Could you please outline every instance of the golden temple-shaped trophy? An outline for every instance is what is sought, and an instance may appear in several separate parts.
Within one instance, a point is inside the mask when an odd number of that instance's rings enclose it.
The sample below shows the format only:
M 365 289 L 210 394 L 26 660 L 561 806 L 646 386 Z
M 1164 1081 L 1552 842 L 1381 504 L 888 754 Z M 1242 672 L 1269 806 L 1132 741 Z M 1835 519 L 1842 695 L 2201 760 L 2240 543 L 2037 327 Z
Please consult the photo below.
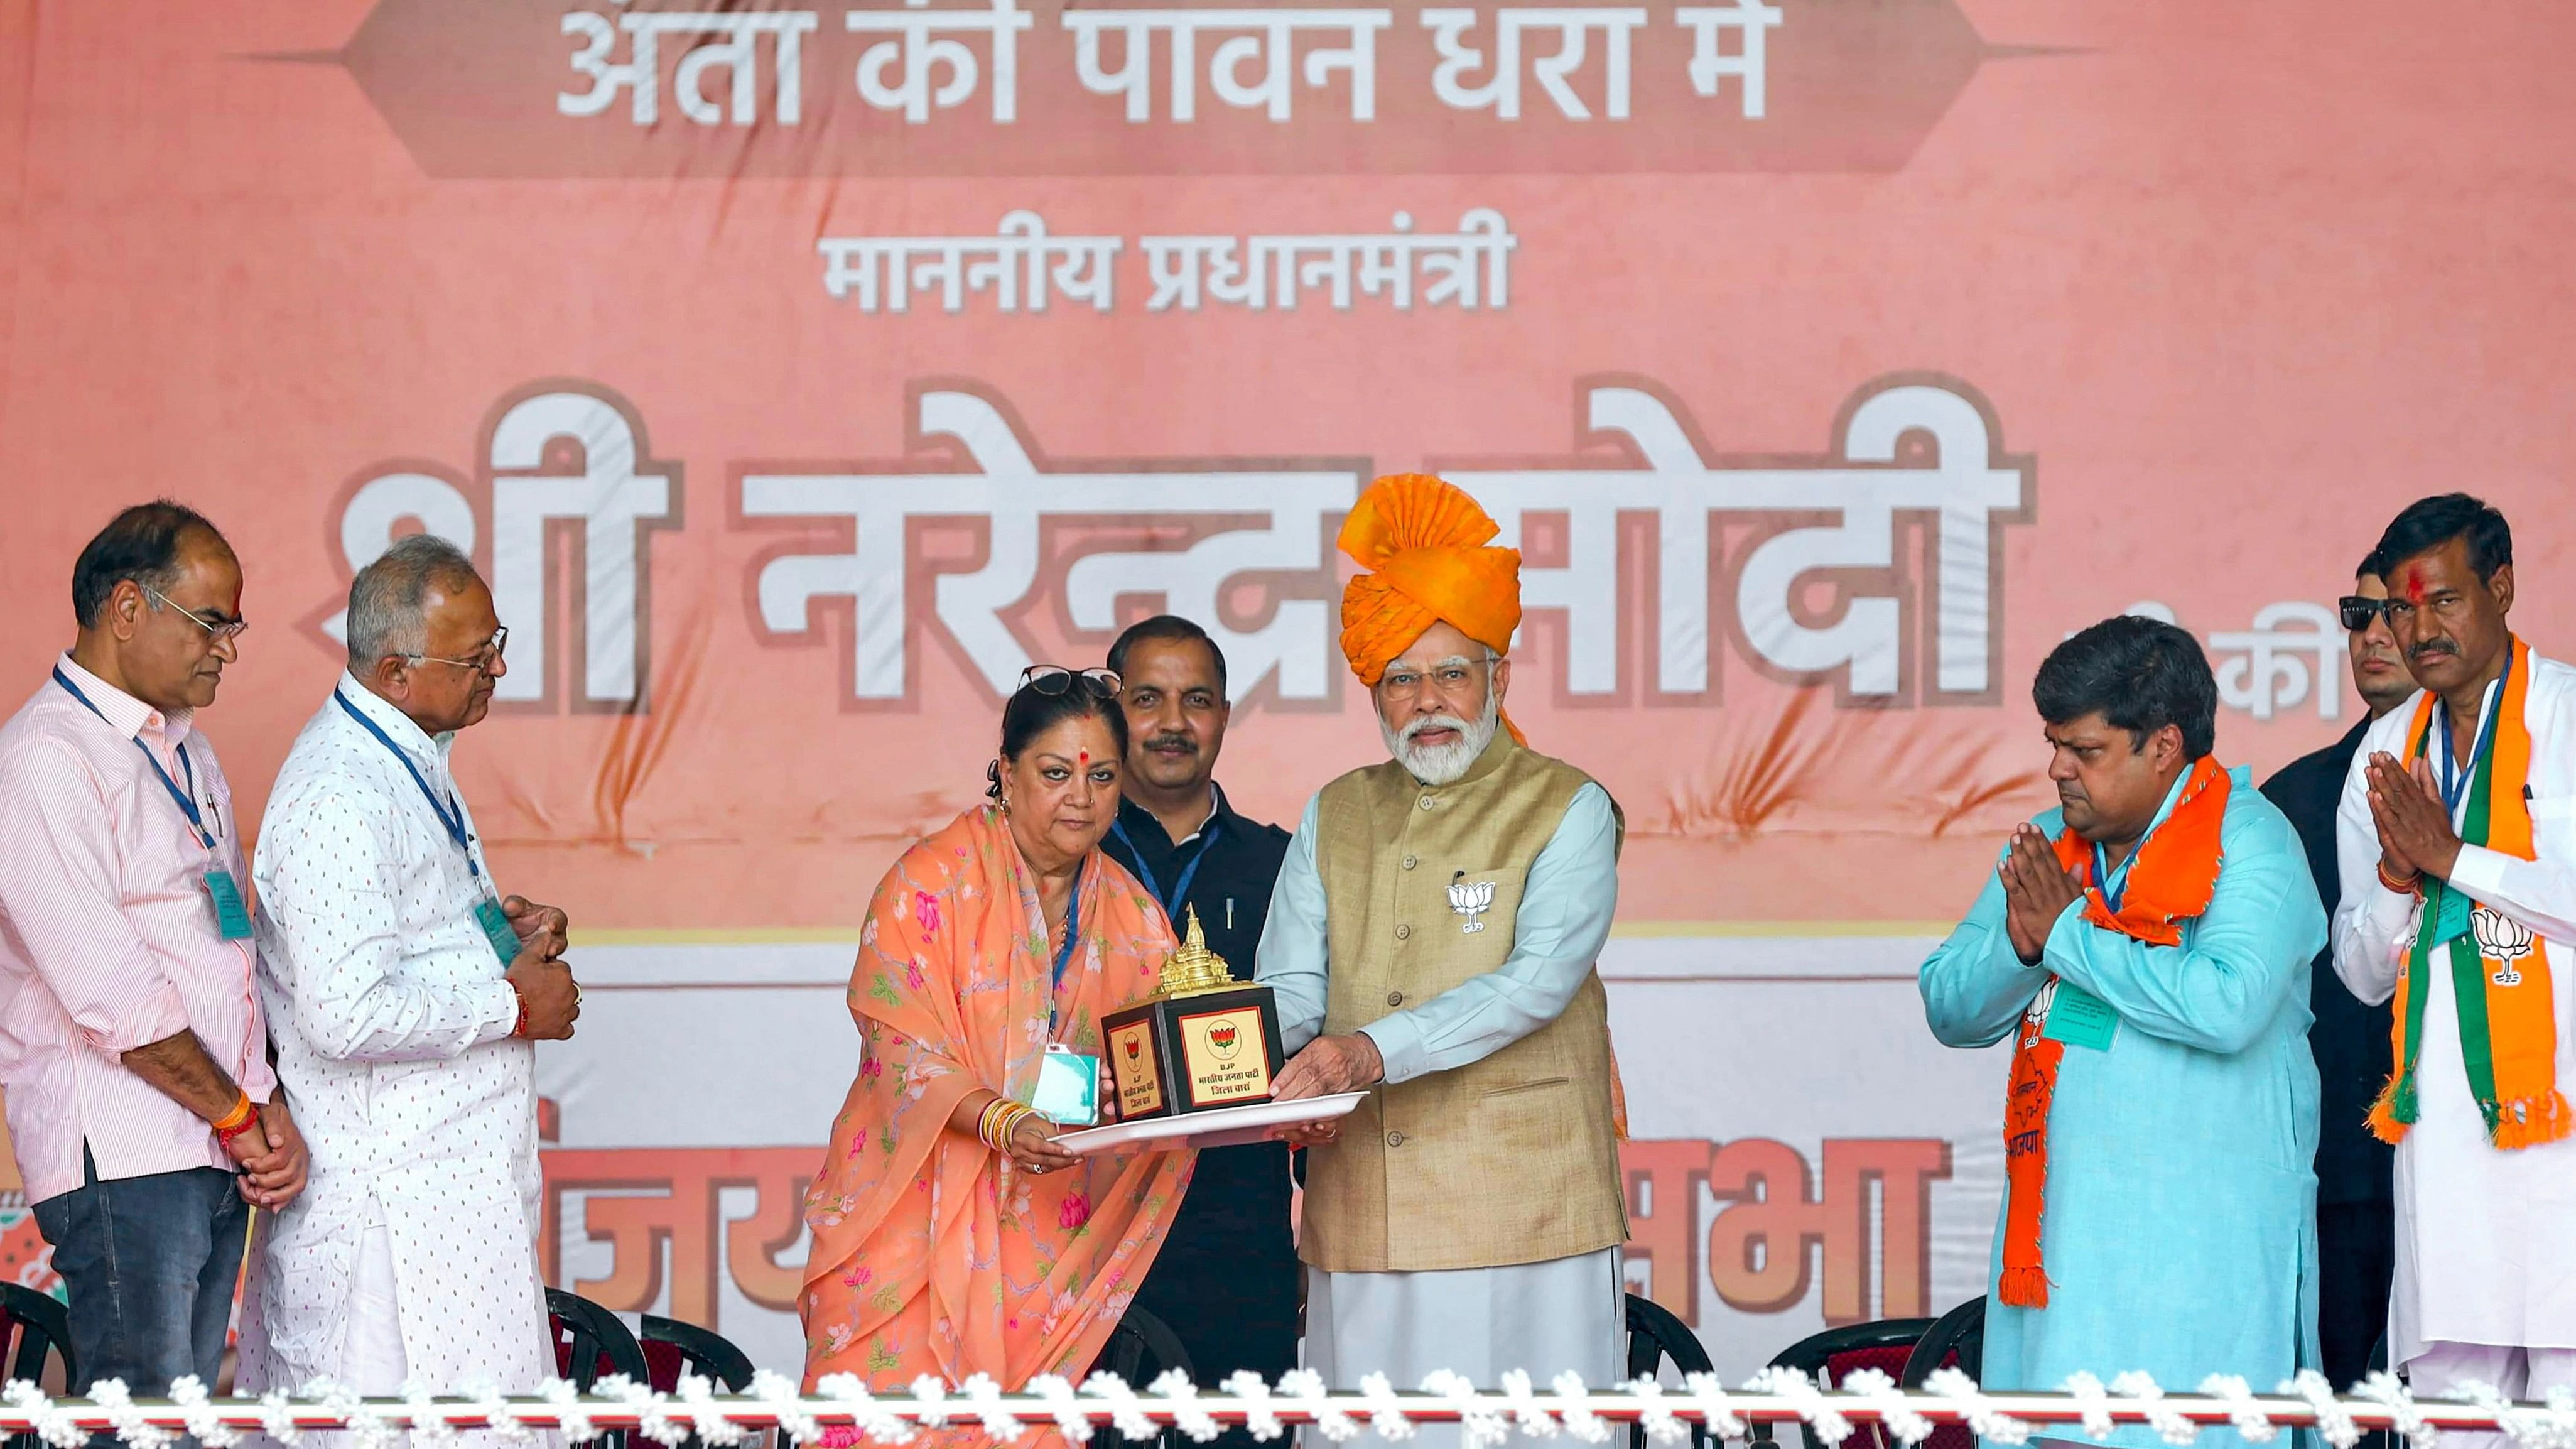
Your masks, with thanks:
M 1188 908 L 1182 945 L 1165 961 L 1159 993 L 1147 1001 L 1108 1016 L 1102 1024 L 1118 1121 L 1132 1121 L 1267 1102 L 1285 1058 L 1274 991 L 1269 987 L 1235 981 L 1224 959 L 1208 949 L 1194 906 Z

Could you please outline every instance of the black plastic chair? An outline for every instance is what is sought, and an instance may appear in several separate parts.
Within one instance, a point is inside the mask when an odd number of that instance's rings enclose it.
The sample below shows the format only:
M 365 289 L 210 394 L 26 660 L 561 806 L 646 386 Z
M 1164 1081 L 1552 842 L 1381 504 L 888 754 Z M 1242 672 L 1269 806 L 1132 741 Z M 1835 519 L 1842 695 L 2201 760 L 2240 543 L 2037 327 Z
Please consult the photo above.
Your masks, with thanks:
M 53 1391 L 67 1395 L 81 1386 L 70 1344 L 67 1308 L 50 1295 L 13 1283 L 0 1282 L 0 1356 L 7 1360 L 7 1378 L 45 1385 L 45 1366 L 49 1356 L 62 1365 L 60 1386 Z
M 1142 1307 L 1130 1306 L 1105 1344 L 1095 1368 L 1111 1373 L 1140 1390 L 1163 1373 L 1176 1368 L 1196 1380 L 1195 1366 L 1175 1333 L 1161 1319 Z
M 548 1288 L 546 1295 L 558 1372 L 586 1394 L 603 1377 L 622 1373 L 638 1383 L 650 1382 L 650 1368 L 640 1343 L 624 1323 L 603 1306 L 563 1290 Z
M 641 1316 L 640 1347 L 649 1370 L 647 1378 L 653 1390 L 675 1394 L 684 1371 L 713 1381 L 719 1392 L 748 1393 L 754 1373 L 754 1365 L 738 1347 L 714 1331 L 671 1319 L 648 1314 Z M 682 1449 L 700 1449 L 701 1439 L 694 1435 L 683 1441 Z M 753 1442 L 768 1443 L 770 1431 L 756 1431 Z
M 562 1290 L 546 1289 L 550 1331 L 558 1373 L 587 1395 L 600 1378 L 622 1373 L 637 1383 L 650 1383 L 651 1370 L 642 1347 L 626 1325 L 602 1305 Z M 627 1449 L 634 1441 L 626 1430 L 604 1431 L 597 1442 L 609 1449 Z
M 1983 1334 L 1988 1299 L 1981 1295 L 1950 1310 L 1925 1330 L 1897 1378 L 1901 1388 L 1918 1388 L 1945 1363 L 1952 1362 L 1972 1378 L 1981 1379 Z
M 1714 1373 L 1713 1363 L 1695 1334 L 1678 1317 L 1648 1298 L 1630 1291 L 1625 1295 L 1625 1316 L 1628 1335 L 1626 1367 L 1629 1380 L 1659 1378 L 1662 1362 L 1669 1360 L 1678 1374 Z M 1692 1449 L 1705 1449 L 1710 1439 L 1705 1426 L 1695 1423 L 1690 1426 Z M 1647 1441 L 1642 1423 L 1631 1427 L 1630 1449 L 1644 1449 Z
M 1910 1318 L 1873 1321 L 1824 1330 L 1790 1345 L 1772 1357 L 1770 1367 L 1790 1369 L 1829 1390 L 1848 1374 L 1871 1366 L 1888 1372 L 1902 1368 L 1907 1353 L 1934 1323 L 1931 1319 Z M 1858 1449 L 1885 1449 L 1883 1431 L 1874 1424 L 1857 1426 L 1852 1442 Z M 1765 1424 L 1753 1426 L 1750 1443 L 1774 1443 L 1775 1426 Z M 1807 1442 L 1804 1427 L 1800 1426 L 1801 1442 Z
M 748 1393 L 755 1369 L 747 1355 L 730 1341 L 710 1330 L 679 1321 L 648 1314 L 641 1317 L 640 1347 L 648 1366 L 648 1380 L 656 1391 L 675 1392 L 682 1372 L 687 1369 L 713 1381 L 725 1393 Z
M 6 1378 L 34 1383 L 58 1396 L 69 1396 L 82 1387 L 70 1346 L 67 1310 L 62 1303 L 47 1295 L 17 1284 L 0 1282 L 0 1359 L 6 1359 Z M 7 1436 L 4 1449 L 46 1449 L 40 1437 L 32 1433 Z M 48 1382 L 45 1371 L 49 1358 L 60 1365 L 60 1380 Z
M 1131 1304 L 1105 1344 L 1094 1369 L 1115 1374 L 1140 1392 L 1164 1372 L 1177 1368 L 1196 1382 L 1197 1373 L 1188 1353 L 1172 1329 L 1149 1310 Z M 1149 1442 L 1170 1449 L 1176 1449 L 1187 1442 L 1177 1429 L 1168 1428 Z

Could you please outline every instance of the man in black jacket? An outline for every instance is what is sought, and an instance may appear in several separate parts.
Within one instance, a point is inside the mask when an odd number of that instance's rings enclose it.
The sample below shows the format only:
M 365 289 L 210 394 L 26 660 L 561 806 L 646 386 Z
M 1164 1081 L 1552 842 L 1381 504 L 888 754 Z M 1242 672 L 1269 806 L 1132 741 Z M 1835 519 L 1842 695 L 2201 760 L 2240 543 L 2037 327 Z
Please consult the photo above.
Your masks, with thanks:
M 1141 622 L 1122 634 L 1108 656 L 1108 667 L 1121 676 L 1130 737 L 1119 815 L 1102 848 L 1138 877 L 1163 906 L 1177 934 L 1185 930 L 1186 908 L 1195 906 L 1208 945 L 1247 983 L 1290 834 L 1236 814 L 1212 778 L 1230 714 L 1223 654 L 1200 626 L 1168 614 Z M 1133 1303 L 1170 1326 L 1190 1357 L 1194 1381 L 1207 1387 L 1247 1368 L 1273 1384 L 1296 1365 L 1299 1269 L 1290 1230 L 1290 1153 L 1285 1143 L 1270 1142 L 1203 1150 L 1177 1219 Z M 1246 1449 L 1255 1442 L 1238 1427 L 1217 1442 Z
M 2323 1371 L 2339 1389 L 2360 1380 L 2387 1321 L 2394 1252 L 2391 1180 L 2393 1149 L 2371 1137 L 2363 1123 L 2389 1072 L 2391 1008 L 2363 1006 L 2342 984 L 2332 967 L 2330 946 L 2313 963 L 2311 1044 L 2320 1079 L 2321 1130 L 2314 1165 L 2319 1187 L 2320 1347 Z M 2339 900 L 2335 816 L 2355 751 L 2370 723 L 2410 699 L 2418 687 L 2406 668 L 2382 607 L 2388 595 L 2375 555 L 2358 570 L 2355 594 L 2341 600 L 2354 683 L 2370 715 L 2338 741 L 2285 767 L 2262 786 L 2263 793 L 2288 816 L 2302 838 L 2321 899 L 2331 919 Z

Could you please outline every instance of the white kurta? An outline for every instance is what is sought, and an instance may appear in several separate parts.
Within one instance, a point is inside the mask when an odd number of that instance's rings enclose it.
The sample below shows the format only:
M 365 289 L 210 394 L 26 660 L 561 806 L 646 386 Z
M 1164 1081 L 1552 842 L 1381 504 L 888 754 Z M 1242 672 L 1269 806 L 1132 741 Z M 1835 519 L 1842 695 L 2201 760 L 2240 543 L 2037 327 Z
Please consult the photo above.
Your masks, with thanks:
M 1331 1273 L 1308 1268 L 1307 1365 L 1335 1389 L 1359 1390 L 1366 1375 L 1382 1372 L 1397 1390 L 1417 1389 L 1434 1372 L 1450 1370 L 1487 1389 L 1498 1388 L 1505 1372 L 1523 1370 L 1542 1393 L 1562 1372 L 1575 1371 L 1588 1386 L 1603 1387 L 1624 1379 L 1625 1299 L 1620 1248 L 1509 1267 L 1399 1273 Z M 1464 1441 L 1461 1427 L 1425 1425 L 1409 1443 L 1421 1449 L 1454 1449 Z M 1529 1449 L 1543 1440 L 1517 1432 L 1506 1444 L 1512 1449 Z M 1360 1443 L 1380 1446 L 1385 1440 L 1367 1433 Z
M 517 999 L 473 912 L 485 889 L 403 763 L 335 702 L 328 701 L 296 739 L 272 792 L 256 854 L 264 992 L 284 1083 L 312 1156 L 308 1189 L 276 1222 L 254 1285 L 259 1309 L 245 1315 L 241 1377 L 248 1391 L 357 1376 L 365 1344 L 385 1327 L 351 1322 L 363 1301 L 360 1245 L 376 1221 L 389 1237 L 401 1354 L 412 1378 L 440 1393 L 485 1380 L 510 1393 L 530 1393 L 553 1369 L 536 1249 L 540 1190 L 532 1045 L 512 1037 Z M 447 766 L 448 736 L 432 740 L 395 709 L 344 675 L 338 692 L 402 748 L 429 787 L 464 808 Z
M 2457 1005 L 2445 960 L 2429 977 L 2418 1071 L 2420 1118 L 2398 1147 L 2395 1166 L 2396 1262 L 2390 1324 L 2390 1362 L 2401 1366 L 2433 1342 L 2576 1349 L 2576 1138 L 2509 1152 L 2491 1146 L 2469 1087 L 2460 1043 Z M 2531 929 L 2547 943 L 2557 1030 L 2556 1075 L 2559 1088 L 2576 1098 L 2576 670 L 2535 656 L 2525 712 L 2533 743 L 2529 783 L 2537 860 L 2527 862 L 2475 846 L 2463 847 L 2451 881 Z M 2356 996 L 2372 1005 L 2390 998 L 2412 947 L 2418 911 L 2416 898 L 2387 891 L 2375 877 L 2380 850 L 2368 803 L 2365 767 L 2382 750 L 2402 760 L 2415 707 L 2410 702 L 2374 723 L 2356 753 L 2337 817 L 2342 900 L 2332 934 L 2335 969 Z

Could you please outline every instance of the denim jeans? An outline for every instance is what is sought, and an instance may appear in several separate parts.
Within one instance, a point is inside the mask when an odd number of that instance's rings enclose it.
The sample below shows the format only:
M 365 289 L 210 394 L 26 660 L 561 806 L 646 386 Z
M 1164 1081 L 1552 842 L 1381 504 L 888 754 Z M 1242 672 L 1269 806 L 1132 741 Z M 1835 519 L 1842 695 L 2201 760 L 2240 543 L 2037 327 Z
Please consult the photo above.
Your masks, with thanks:
M 166 1396 L 172 1381 L 194 1373 L 213 1391 L 219 1374 L 250 1211 L 230 1173 L 206 1167 L 102 1182 L 85 1149 L 85 1185 L 35 1204 L 33 1210 L 67 1290 L 71 1348 L 81 1380 L 74 1392 L 85 1394 L 96 1380 L 120 1378 L 137 1398 Z

